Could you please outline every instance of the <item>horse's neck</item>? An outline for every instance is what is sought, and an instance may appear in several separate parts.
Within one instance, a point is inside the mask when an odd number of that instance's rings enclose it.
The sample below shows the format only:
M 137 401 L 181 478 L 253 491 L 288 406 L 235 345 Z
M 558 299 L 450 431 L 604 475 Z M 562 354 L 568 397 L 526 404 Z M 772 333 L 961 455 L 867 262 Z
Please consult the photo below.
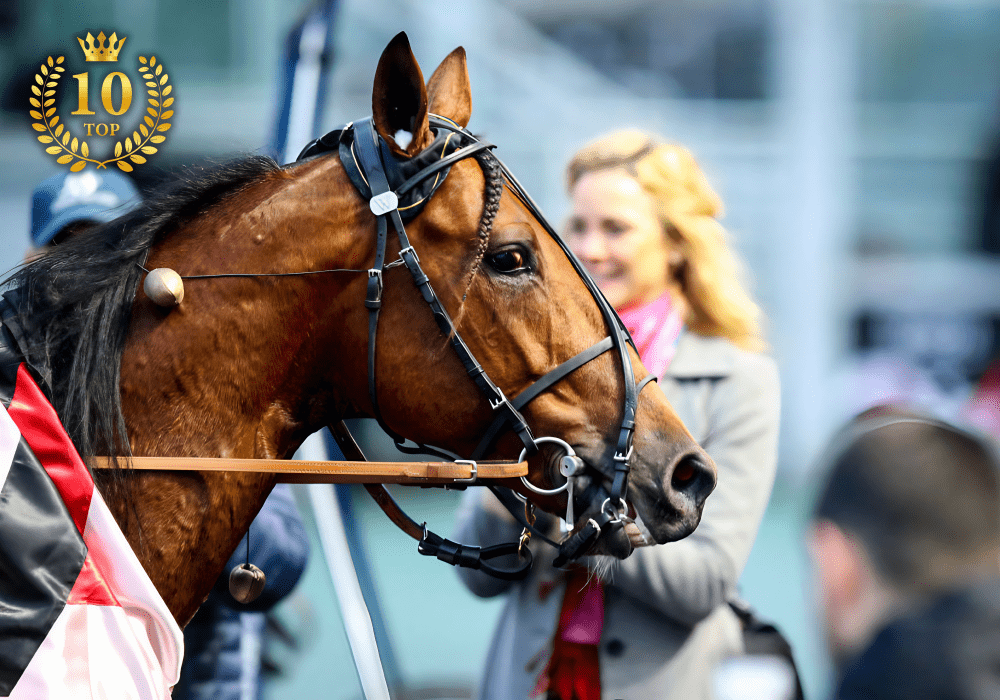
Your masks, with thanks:
M 264 458 L 288 458 L 304 438 L 325 423 L 311 424 L 345 410 L 350 401 L 329 382 L 329 358 L 340 355 L 344 364 L 357 353 L 338 353 L 327 326 L 345 286 L 356 280 L 332 275 L 254 280 L 191 280 L 186 283 L 184 303 L 167 314 L 143 298 L 137 300 L 128 344 L 122 362 L 120 393 L 134 455 Z M 190 473 L 176 474 L 147 473 L 135 476 L 132 505 L 122 500 L 109 504 L 150 576 L 178 621 L 185 624 L 201 603 L 275 482 L 271 476 Z M 344 205 L 345 193 L 335 191 L 318 198 L 316 192 L 330 163 L 321 163 L 287 178 L 264 182 L 233 198 L 228 215 L 214 214 L 171 236 L 150 255 L 149 267 L 172 267 L 183 275 L 228 272 L 284 272 L 315 269 L 316 260 L 337 260 L 336 231 L 350 229 L 354 207 Z
M 178 623 L 184 627 L 208 595 L 231 555 L 273 486 L 273 477 L 194 472 L 172 473 L 143 472 L 135 475 L 131 481 L 134 509 L 122 499 L 107 498 L 108 504 L 147 573 Z M 135 525 L 137 517 L 142 529 Z
M 286 458 L 315 427 L 307 424 L 316 403 L 334 404 L 341 400 L 324 376 L 317 345 L 338 340 L 328 326 L 344 287 L 360 276 L 330 275 L 185 280 L 185 299 L 179 308 L 165 312 L 140 294 L 137 300 L 121 370 L 121 397 L 132 447 L 136 454 Z M 338 202 L 334 193 L 317 199 L 308 177 L 284 177 L 261 182 L 231 200 L 226 212 L 215 210 L 164 240 L 149 255 L 148 267 L 169 267 L 185 275 L 240 273 L 286 273 L 313 270 L 347 256 L 351 242 L 338 243 L 337 229 L 346 229 L 349 222 L 337 223 Z

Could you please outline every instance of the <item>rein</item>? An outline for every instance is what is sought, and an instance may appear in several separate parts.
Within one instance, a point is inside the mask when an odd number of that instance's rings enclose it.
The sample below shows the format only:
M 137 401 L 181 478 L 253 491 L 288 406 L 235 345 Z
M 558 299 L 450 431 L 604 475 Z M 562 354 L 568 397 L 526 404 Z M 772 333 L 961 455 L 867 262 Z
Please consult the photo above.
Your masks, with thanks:
M 131 469 L 177 471 L 220 471 L 276 474 L 278 483 L 395 483 L 408 485 L 433 486 L 473 483 L 480 479 L 508 479 L 528 475 L 527 461 L 515 462 L 462 460 L 453 462 L 382 462 L 326 460 L 322 461 L 267 459 L 174 457 L 132 457 L 127 458 Z M 112 468 L 111 460 L 106 457 L 94 457 L 95 468 Z

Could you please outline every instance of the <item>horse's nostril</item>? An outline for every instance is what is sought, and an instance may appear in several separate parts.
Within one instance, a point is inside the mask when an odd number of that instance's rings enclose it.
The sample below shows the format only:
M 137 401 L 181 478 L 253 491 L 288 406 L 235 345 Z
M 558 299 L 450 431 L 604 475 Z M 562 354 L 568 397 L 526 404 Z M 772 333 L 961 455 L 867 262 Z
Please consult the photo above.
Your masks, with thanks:
M 671 486 L 674 491 L 687 495 L 699 504 L 713 489 L 715 480 L 712 474 L 712 470 L 702 461 L 697 454 L 692 453 L 684 456 L 676 465 L 671 476 Z
M 692 462 L 692 458 L 687 458 L 679 464 L 678 464 L 674 471 L 672 479 L 672 485 L 676 490 L 681 490 L 688 485 L 695 476 L 695 467 Z

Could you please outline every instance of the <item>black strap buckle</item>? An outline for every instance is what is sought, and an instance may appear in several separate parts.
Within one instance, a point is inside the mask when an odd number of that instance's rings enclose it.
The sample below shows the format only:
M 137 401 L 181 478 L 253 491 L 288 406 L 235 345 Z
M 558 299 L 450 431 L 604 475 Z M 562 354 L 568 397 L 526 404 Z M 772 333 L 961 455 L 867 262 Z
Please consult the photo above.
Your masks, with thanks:
M 414 248 L 410 245 L 400 250 L 399 257 L 405 260 L 407 255 L 411 255 L 414 261 L 418 263 L 420 262 L 419 256 Z
M 368 286 L 368 291 L 365 303 L 367 308 L 373 309 L 378 308 L 381 304 L 383 289 L 383 273 L 381 269 L 371 268 L 368 272 L 369 281 Z
M 512 542 L 486 547 L 463 545 L 440 537 L 425 529 L 424 537 L 418 544 L 418 553 L 427 556 L 432 556 L 451 565 L 480 570 L 493 577 L 508 580 L 520 580 L 526 577 L 532 565 L 532 554 L 529 548 L 520 549 L 519 542 Z M 510 568 L 495 567 L 487 563 L 491 559 L 515 554 L 519 563 Z
M 502 390 L 498 387 L 496 387 L 496 398 L 488 398 L 491 408 L 495 411 L 508 406 L 512 409 L 514 408 L 509 402 Z

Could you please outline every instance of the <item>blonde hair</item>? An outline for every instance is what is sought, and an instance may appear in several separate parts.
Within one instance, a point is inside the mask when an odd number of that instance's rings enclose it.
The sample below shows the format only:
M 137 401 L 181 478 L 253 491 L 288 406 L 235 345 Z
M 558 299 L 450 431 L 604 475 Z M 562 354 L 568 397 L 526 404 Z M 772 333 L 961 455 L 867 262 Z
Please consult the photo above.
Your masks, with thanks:
M 682 255 L 683 263 L 672 272 L 679 283 L 690 308 L 689 318 L 685 319 L 689 328 L 700 335 L 725 337 L 742 348 L 759 352 L 767 347 L 760 327 L 762 312 L 740 282 L 740 263 L 728 244 L 727 232 L 717 219 L 722 213 L 722 201 L 710 186 L 690 151 L 678 145 L 664 143 L 639 131 L 627 130 L 611 133 L 589 144 L 577 152 L 567 166 L 567 182 L 569 191 L 587 173 L 621 167 L 635 179 L 652 198 L 665 231 Z

